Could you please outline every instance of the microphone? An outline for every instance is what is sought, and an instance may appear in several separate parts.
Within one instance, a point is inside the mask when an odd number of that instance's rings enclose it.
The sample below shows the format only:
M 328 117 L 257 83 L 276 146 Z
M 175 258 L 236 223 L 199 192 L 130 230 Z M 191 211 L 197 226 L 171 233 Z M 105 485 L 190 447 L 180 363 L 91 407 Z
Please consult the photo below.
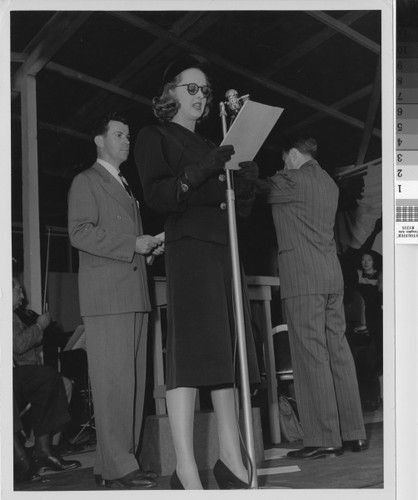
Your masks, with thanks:
M 233 118 L 237 117 L 236 116 L 239 112 L 241 108 L 241 105 L 240 98 L 238 98 L 238 92 L 234 89 L 230 89 L 226 91 L 225 96 L 226 100 L 226 104 Z

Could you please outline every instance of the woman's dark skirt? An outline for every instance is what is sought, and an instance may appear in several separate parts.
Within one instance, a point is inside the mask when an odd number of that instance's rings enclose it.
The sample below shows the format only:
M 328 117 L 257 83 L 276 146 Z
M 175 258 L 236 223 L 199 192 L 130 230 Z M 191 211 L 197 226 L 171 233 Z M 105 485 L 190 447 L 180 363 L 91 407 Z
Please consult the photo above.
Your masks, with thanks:
M 239 383 L 236 376 L 239 372 L 239 365 L 236 340 L 232 290 L 232 272 L 229 246 L 188 238 L 183 238 L 166 245 L 167 296 L 168 300 L 167 367 L 166 386 L 168 391 L 177 387 L 193 387 L 212 386 Z M 249 377 L 251 383 L 258 383 L 260 379 L 254 342 L 252 333 L 249 300 L 245 289 L 243 294 L 244 314 Z

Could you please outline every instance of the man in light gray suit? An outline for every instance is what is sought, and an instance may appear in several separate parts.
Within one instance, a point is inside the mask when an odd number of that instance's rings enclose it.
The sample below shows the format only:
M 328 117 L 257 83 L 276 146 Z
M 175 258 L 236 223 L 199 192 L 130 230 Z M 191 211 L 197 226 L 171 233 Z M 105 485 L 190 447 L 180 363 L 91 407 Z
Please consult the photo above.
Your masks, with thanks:
M 97 444 L 94 472 L 96 484 L 120 488 L 141 489 L 155 486 L 155 473 L 142 473 L 135 456 L 138 446 L 142 422 L 145 386 L 148 315 L 150 310 L 145 261 L 147 255 L 157 255 L 163 252 L 163 243 L 157 238 L 143 234 L 142 225 L 137 202 L 118 167 L 128 158 L 130 144 L 128 124 L 125 119 L 114 112 L 97 122 L 93 134 L 97 150 L 97 160 L 92 167 L 74 177 L 69 193 L 68 218 L 68 227 L 71 244 L 79 250 L 79 283 L 80 309 L 86 331 L 86 343 L 95 417 Z
M 307 136 L 286 140 L 283 150 L 284 169 L 265 181 L 258 181 L 258 191 L 267 197 L 267 202 L 271 204 L 278 244 L 278 260 L 281 285 L 281 295 L 288 327 L 297 403 L 304 433 L 303 448 L 288 453 L 288 457 L 298 459 L 328 457 L 334 457 L 343 453 L 344 447 L 356 452 L 367 450 L 367 445 L 354 362 L 345 334 L 346 325 L 343 304 L 343 279 L 334 239 L 334 226 L 339 194 L 337 185 L 316 161 L 317 145 L 316 140 Z

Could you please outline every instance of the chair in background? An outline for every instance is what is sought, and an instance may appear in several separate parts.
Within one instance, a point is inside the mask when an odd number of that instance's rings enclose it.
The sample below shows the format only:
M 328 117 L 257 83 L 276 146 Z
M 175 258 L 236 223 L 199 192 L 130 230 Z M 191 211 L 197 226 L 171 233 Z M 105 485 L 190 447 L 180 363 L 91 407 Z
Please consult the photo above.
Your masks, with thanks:
M 92 444 L 96 442 L 95 423 L 93 401 L 90 380 L 88 373 L 88 364 L 86 348 L 85 329 L 83 325 L 79 325 L 75 330 L 60 354 L 59 359 L 62 373 L 74 381 L 79 412 L 78 416 L 84 420 L 80 424 L 80 428 L 76 435 L 70 439 L 70 444 L 77 444 L 81 441 L 85 444 Z
M 281 324 L 272 328 L 271 332 L 273 340 L 276 370 L 276 374 L 278 381 L 287 382 L 293 381 L 293 372 L 291 360 L 290 349 L 288 334 L 288 328 L 287 324 Z
M 288 329 L 286 324 L 281 324 L 263 331 L 264 357 L 265 364 L 263 376 L 265 379 L 267 394 L 270 430 L 270 439 L 273 444 L 280 444 L 282 440 L 280 424 L 279 395 L 285 393 L 290 394 L 293 401 L 293 370 L 291 365 L 290 350 L 288 335 Z

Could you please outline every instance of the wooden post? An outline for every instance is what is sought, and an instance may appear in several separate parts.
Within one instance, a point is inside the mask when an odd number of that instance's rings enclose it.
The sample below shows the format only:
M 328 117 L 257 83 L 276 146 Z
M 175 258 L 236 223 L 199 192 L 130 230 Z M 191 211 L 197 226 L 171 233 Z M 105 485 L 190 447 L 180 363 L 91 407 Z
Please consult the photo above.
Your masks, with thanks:
M 366 119 L 365 126 L 362 136 L 361 144 L 359 150 L 356 162 L 356 166 L 363 164 L 365 159 L 368 148 L 372 134 L 373 127 L 375 122 L 379 104 L 381 99 L 381 62 L 379 57 L 379 60 L 377 66 L 375 78 Z
M 24 261 L 24 283 L 30 308 L 38 313 L 42 313 L 42 291 L 41 268 L 40 239 L 39 206 L 38 171 L 37 124 L 36 89 L 36 78 L 32 75 L 25 75 L 22 80 L 21 94 L 22 138 L 22 202 Z

